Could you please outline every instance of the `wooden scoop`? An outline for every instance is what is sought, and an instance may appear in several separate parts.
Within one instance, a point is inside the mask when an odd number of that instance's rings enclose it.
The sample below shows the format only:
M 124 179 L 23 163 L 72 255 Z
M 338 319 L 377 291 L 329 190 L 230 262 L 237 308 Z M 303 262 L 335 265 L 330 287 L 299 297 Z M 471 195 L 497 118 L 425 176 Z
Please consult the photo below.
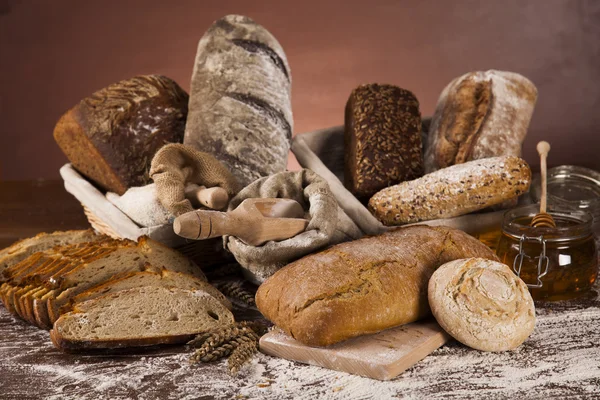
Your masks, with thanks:
M 531 227 L 545 227 L 556 228 L 556 224 L 552 216 L 546 212 L 547 210 L 547 157 L 550 150 L 550 146 L 548 142 L 544 141 L 540 141 L 536 147 L 539 154 L 541 163 L 540 167 L 541 173 L 541 188 L 540 211 L 538 214 L 534 216 L 531 222 Z
M 229 201 L 229 196 L 226 190 L 220 187 L 215 187 L 207 188 L 204 186 L 199 186 L 195 184 L 189 184 L 185 189 L 185 197 L 192 202 L 194 206 L 202 205 L 215 210 L 221 210 L 225 208 Z
M 225 235 L 231 235 L 237 237 L 249 245 L 258 246 L 268 241 L 273 240 L 277 241 L 287 239 L 303 232 L 308 224 L 307 220 L 303 218 L 304 210 L 298 202 L 290 199 L 264 198 L 245 199 L 235 210 L 226 213 L 222 212 L 203 210 L 198 210 L 181 215 L 174 220 L 173 227 L 175 233 L 183 237 L 196 240 L 202 240 Z

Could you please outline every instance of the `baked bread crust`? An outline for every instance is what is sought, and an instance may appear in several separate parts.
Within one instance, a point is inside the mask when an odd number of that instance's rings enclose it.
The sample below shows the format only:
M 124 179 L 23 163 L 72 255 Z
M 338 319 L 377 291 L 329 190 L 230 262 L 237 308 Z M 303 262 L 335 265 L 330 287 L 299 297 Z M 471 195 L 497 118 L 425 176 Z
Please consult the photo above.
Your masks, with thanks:
M 493 251 L 479 241 L 463 232 L 451 228 L 418 225 L 393 230 L 380 235 L 340 244 L 318 253 L 307 256 L 290 264 L 278 271 L 259 288 L 256 297 L 257 306 L 264 316 L 297 340 L 308 345 L 325 346 L 356 336 L 380 331 L 395 326 L 412 322 L 424 317 L 430 312 L 427 300 L 427 285 L 430 277 L 437 267 L 451 260 L 468 257 L 480 257 L 497 260 Z
M 423 175 L 423 164 L 421 126 L 421 118 L 418 99 L 409 91 L 392 85 L 368 84 L 355 88 L 349 97 L 345 111 L 344 148 L 345 163 L 344 184 L 360 200 L 365 202 L 377 191 L 400 182 L 417 178 Z
M 153 156 L 167 142 L 182 142 L 187 114 L 188 95 L 171 79 L 158 75 L 135 76 L 136 77 L 118 82 L 96 92 L 82 101 L 62 116 L 54 130 L 54 139 L 76 169 L 104 189 L 121 195 L 130 187 L 143 185 L 149 182 L 148 170 Z
M 198 334 L 216 328 L 234 323 L 234 318 L 230 311 L 214 297 L 201 290 L 190 290 L 150 286 L 144 286 L 106 294 L 85 302 L 77 304 L 72 311 L 61 316 L 56 322 L 50 333 L 51 340 L 57 348 L 67 352 L 74 352 L 92 349 L 117 349 L 127 347 L 150 346 L 164 344 L 174 344 L 188 341 Z
M 207 31 L 198 44 L 191 84 L 188 121 L 186 125 L 184 143 L 198 150 L 211 153 L 229 169 L 243 188 L 257 179 L 285 170 L 292 137 L 293 123 L 291 104 L 291 72 L 283 49 L 272 34 L 248 17 L 237 15 L 228 15 L 216 21 Z
M 433 314 L 442 328 L 457 340 L 466 345 L 482 351 L 503 351 L 515 349 L 531 335 L 535 326 L 535 310 L 533 300 L 525 283 L 511 271 L 509 267 L 499 262 L 478 258 L 471 258 L 462 260 L 456 260 L 445 264 L 435 271 L 428 284 L 428 299 Z
M 385 225 L 392 226 L 435 219 L 455 217 L 492 206 L 517 197 L 528 191 L 531 181 L 531 170 L 525 161 L 517 157 L 495 157 L 471 161 L 463 164 L 454 165 L 426 175 L 421 178 L 384 189 L 374 195 L 367 205 L 372 214 Z
M 473 160 L 491 157 L 510 155 L 519 157 L 537 99 L 537 89 L 532 82 L 520 74 L 504 71 L 488 70 L 468 73 L 451 81 L 441 93 L 432 121 L 425 150 L 425 171 L 429 173 L 439 169 Z

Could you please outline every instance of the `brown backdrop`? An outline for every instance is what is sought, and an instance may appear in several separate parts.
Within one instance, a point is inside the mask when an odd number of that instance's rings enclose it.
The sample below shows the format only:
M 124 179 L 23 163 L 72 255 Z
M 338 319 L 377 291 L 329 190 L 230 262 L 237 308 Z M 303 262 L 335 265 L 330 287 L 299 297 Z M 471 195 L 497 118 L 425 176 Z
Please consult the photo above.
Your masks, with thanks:
M 344 103 L 351 89 L 360 83 L 377 82 L 393 83 L 414 91 L 420 100 L 424 116 L 432 113 L 440 91 L 453 78 L 468 71 L 495 68 L 515 71 L 527 75 L 539 88 L 539 100 L 524 149 L 525 159 L 537 166 L 535 144 L 544 137 L 553 145 L 549 164 L 577 164 L 600 169 L 600 138 L 598 131 L 600 120 L 600 2 L 570 0 L 488 1 L 328 1 L 324 0 L 264 1 L 177 1 L 155 0 L 100 1 L 62 0 L 44 1 L 0 0 L 0 179 L 23 179 L 58 176 L 58 169 L 66 160 L 52 140 L 52 129 L 59 116 L 83 97 L 113 82 L 138 74 L 161 73 L 171 77 L 188 89 L 197 42 L 212 21 L 228 13 L 246 14 L 265 26 L 277 37 L 285 49 L 292 69 L 295 132 L 299 133 L 342 123 Z

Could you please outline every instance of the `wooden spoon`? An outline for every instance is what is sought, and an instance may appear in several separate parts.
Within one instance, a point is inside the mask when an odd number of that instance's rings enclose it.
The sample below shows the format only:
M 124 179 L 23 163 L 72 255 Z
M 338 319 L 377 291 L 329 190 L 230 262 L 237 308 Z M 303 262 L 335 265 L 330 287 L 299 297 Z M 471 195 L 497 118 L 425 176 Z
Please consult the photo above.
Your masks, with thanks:
M 268 241 L 273 240 L 277 241 L 287 239 L 303 232 L 308 224 L 308 220 L 304 219 L 304 210 L 298 202 L 290 199 L 262 198 L 245 199 L 235 210 L 226 213 L 222 212 L 203 210 L 198 210 L 181 215 L 174 220 L 173 227 L 175 233 L 183 237 L 196 240 L 202 240 L 224 235 L 231 235 L 237 237 L 249 245 L 258 246 Z
M 544 141 L 540 141 L 536 147 L 539 154 L 541 163 L 540 167 L 541 171 L 541 188 L 540 211 L 537 215 L 532 218 L 531 225 L 533 227 L 545 227 L 556 228 L 556 224 L 552 216 L 546 212 L 547 210 L 547 157 L 550 150 L 550 146 L 548 142 Z

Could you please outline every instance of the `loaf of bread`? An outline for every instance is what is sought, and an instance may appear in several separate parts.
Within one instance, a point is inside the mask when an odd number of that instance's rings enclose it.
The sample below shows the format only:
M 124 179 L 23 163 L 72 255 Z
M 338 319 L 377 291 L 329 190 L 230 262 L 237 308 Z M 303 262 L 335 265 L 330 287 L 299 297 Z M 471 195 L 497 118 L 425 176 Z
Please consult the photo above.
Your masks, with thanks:
M 56 247 L 52 249 L 36 253 L 6 270 L 7 281 L 0 288 L 0 296 L 8 311 L 37 326 L 49 329 L 59 316 L 61 307 L 68 304 L 78 295 L 95 286 L 116 278 L 120 278 L 132 272 L 151 270 L 159 271 L 164 268 L 177 272 L 185 273 L 205 281 L 205 276 L 197 266 L 181 254 L 157 242 L 145 237 L 140 238 L 137 243 L 129 240 L 115 240 L 104 236 L 104 240 Z
M 25 259 L 34 253 L 50 249 L 56 246 L 81 243 L 86 242 L 91 242 L 101 238 L 101 235 L 96 235 L 92 229 L 86 230 L 58 231 L 51 233 L 40 233 L 34 237 L 21 240 L 6 248 L 0 251 L 0 282 L 4 282 L 7 278 L 4 273 L 5 270 Z
M 153 269 L 141 271 L 136 271 L 126 274 L 119 274 L 119 277 L 110 280 L 95 286 L 72 298 L 72 300 L 60 310 L 60 314 L 71 311 L 76 304 L 91 300 L 104 295 L 128 289 L 150 286 L 185 289 L 186 290 L 200 290 L 209 294 L 217 300 L 227 308 L 231 309 L 232 305 L 222 293 L 204 279 L 185 273 L 162 268 L 159 272 Z
M 525 283 L 504 264 L 492 260 L 477 258 L 471 258 L 462 260 L 456 260 L 445 264 L 435 271 L 428 284 L 428 299 L 433 314 L 442 328 L 461 343 L 476 349 L 486 351 L 502 351 L 514 349 L 524 342 L 534 330 L 535 322 L 535 310 L 533 300 Z
M 408 180 L 416 179 L 423 174 L 423 163 L 421 129 L 421 118 L 418 99 L 409 91 L 392 85 L 366 84 L 353 90 L 346 105 L 345 114 L 344 145 L 344 156 L 345 160 L 344 181 L 346 188 L 360 200 L 366 202 L 376 192 L 386 187 Z
M 56 322 L 50 333 L 51 340 L 57 348 L 67 352 L 74 352 L 92 349 L 115 349 L 127 347 L 149 346 L 163 344 L 185 343 L 198 334 L 233 324 L 234 318 L 230 311 L 216 299 L 204 291 L 150 286 L 144 286 L 106 294 L 91 300 L 76 305 L 72 311 L 61 316 Z
M 290 69 L 283 49 L 274 37 L 265 29 L 246 16 L 229 15 L 216 21 L 199 41 L 192 79 L 188 118 L 185 133 L 184 143 L 204 152 L 209 152 L 226 165 L 243 187 L 257 179 L 286 169 L 293 126 L 291 106 L 291 78 Z
M 439 170 L 412 181 L 406 182 L 381 190 L 370 199 L 368 206 L 371 213 L 385 225 L 392 226 L 429 220 L 454 217 L 462 215 L 504 202 L 524 193 L 529 189 L 531 178 L 531 170 L 525 161 L 517 157 L 505 156 L 472 161 Z
M 449 228 L 418 225 L 393 230 L 378 236 L 368 237 L 334 246 L 322 252 L 307 256 L 290 264 L 278 271 L 259 288 L 256 297 L 257 306 L 264 316 L 300 342 L 314 346 L 326 346 L 352 337 L 380 331 L 395 326 L 412 322 L 428 315 L 430 311 L 427 300 L 427 287 L 429 279 L 437 267 L 452 260 L 470 257 L 477 257 L 498 260 L 493 251 L 479 241 L 463 232 Z
M 54 137 L 59 146 L 76 169 L 103 189 L 121 195 L 130 187 L 145 185 L 149 180 L 148 172 L 152 158 L 158 149 L 168 142 L 182 142 L 187 114 L 188 95 L 172 80 L 163 76 L 150 75 L 131 78 L 111 85 L 84 99 L 60 118 L 54 130 Z
M 522 144 L 525 138 L 537 98 L 537 89 L 531 81 L 519 74 L 510 72 L 491 70 L 483 72 L 471 72 L 455 79 L 445 88 L 440 96 L 431 124 L 425 151 L 425 168 L 427 173 L 453 165 L 484 158 L 500 156 L 520 156 Z

